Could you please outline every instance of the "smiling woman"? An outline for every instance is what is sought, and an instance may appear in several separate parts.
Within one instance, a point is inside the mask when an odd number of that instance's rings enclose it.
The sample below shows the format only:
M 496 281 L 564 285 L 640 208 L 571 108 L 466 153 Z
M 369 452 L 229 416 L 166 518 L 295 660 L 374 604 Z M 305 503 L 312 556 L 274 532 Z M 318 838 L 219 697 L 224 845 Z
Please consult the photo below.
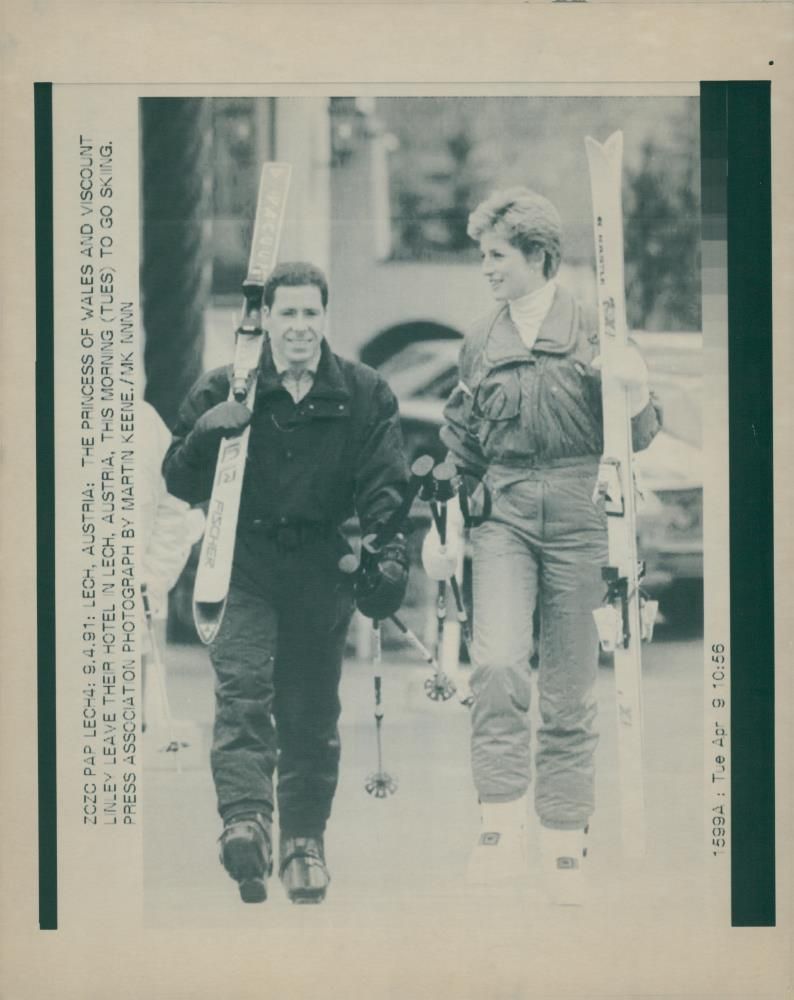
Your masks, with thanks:
M 554 280 L 560 264 L 561 221 L 549 200 L 525 187 L 493 193 L 470 215 L 468 234 L 479 242 L 483 272 L 499 309 L 474 325 L 460 352 L 459 380 L 446 405 L 441 436 L 460 472 L 471 480 L 482 480 L 492 497 L 492 512 L 472 533 L 474 602 L 477 622 L 472 650 L 472 771 L 481 806 L 482 830 L 470 859 L 469 880 L 479 884 L 514 879 L 525 866 L 526 799 L 531 776 L 529 711 L 534 612 L 540 613 L 538 689 L 541 723 L 537 735 L 535 810 L 539 817 L 548 888 L 555 903 L 581 903 L 584 835 L 594 808 L 594 755 L 597 742 L 595 685 L 598 661 L 598 639 L 592 615 L 604 593 L 601 567 L 607 563 L 606 507 L 595 489 L 603 440 L 601 384 L 597 329 L 577 301 Z M 626 348 L 620 359 L 620 379 L 627 389 L 635 450 L 646 449 L 659 428 L 659 414 L 649 396 L 646 367 L 636 348 Z
M 484 233 L 480 241 L 481 256 L 483 273 L 488 281 L 494 298 L 503 301 L 515 300 L 540 288 L 545 284 L 542 263 L 542 251 L 536 251 L 529 256 L 525 255 L 523 251 L 492 231 Z
M 493 296 L 497 301 L 510 302 L 540 289 L 557 273 L 561 256 L 560 245 L 561 221 L 556 209 L 546 198 L 525 188 L 515 188 L 502 192 L 497 192 L 479 206 L 469 219 L 468 235 L 479 242 L 483 272 L 490 285 Z

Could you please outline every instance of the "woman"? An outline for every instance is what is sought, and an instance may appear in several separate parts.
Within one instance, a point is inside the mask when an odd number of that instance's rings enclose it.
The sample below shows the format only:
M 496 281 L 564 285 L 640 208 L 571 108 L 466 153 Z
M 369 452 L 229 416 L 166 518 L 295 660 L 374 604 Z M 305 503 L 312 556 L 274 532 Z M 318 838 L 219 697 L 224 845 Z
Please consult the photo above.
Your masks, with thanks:
M 599 646 L 592 614 L 605 593 L 600 569 L 609 561 L 604 500 L 592 499 L 603 442 L 597 325 L 554 279 L 560 263 L 561 221 L 549 200 L 523 187 L 494 193 L 470 215 L 468 234 L 480 243 L 483 273 L 499 308 L 473 326 L 460 355 L 460 381 L 447 403 L 442 437 L 460 471 L 483 482 L 493 500 L 489 518 L 472 532 L 475 622 L 472 678 L 472 769 L 481 807 L 482 829 L 467 870 L 470 882 L 519 877 L 525 864 L 524 840 L 530 770 L 530 659 L 533 649 L 533 614 L 537 606 L 540 619 L 538 690 L 541 722 L 537 735 L 535 806 L 541 824 L 544 861 L 556 902 L 579 902 L 585 829 L 594 807 L 595 691 Z M 629 389 L 635 451 L 647 447 L 659 428 L 659 416 L 647 389 L 647 368 L 633 346 L 621 357 L 620 376 Z M 430 575 L 442 574 L 436 538 L 425 550 Z

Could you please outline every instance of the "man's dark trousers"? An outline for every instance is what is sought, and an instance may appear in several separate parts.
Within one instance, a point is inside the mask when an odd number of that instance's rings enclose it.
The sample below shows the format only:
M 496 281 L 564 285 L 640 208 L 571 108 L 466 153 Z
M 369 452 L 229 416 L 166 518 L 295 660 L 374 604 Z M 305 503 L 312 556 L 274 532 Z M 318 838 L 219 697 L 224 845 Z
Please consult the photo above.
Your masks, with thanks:
M 209 651 L 215 672 L 216 709 L 211 760 L 220 816 L 225 820 L 254 811 L 271 818 L 273 810 L 273 773 L 277 765 L 279 822 L 282 835 L 322 835 L 329 816 L 338 778 L 340 743 L 337 725 L 341 707 L 338 693 L 346 635 L 353 612 L 352 585 L 337 567 L 340 556 L 351 550 L 332 527 L 300 525 L 252 525 L 239 532 L 228 599 L 221 628 Z

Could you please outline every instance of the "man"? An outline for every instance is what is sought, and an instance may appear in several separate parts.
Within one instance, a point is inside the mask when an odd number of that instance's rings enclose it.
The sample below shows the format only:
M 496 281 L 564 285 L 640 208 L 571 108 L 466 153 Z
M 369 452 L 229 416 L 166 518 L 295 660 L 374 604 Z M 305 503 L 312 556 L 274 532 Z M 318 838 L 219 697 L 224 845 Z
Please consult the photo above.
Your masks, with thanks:
M 338 691 L 345 640 L 355 599 L 362 613 L 381 619 L 398 610 L 406 589 L 408 566 L 403 536 L 383 545 L 356 584 L 338 570 L 339 558 L 350 551 L 339 527 L 356 510 L 363 536 L 376 531 L 400 504 L 407 479 L 396 398 L 373 369 L 335 356 L 324 337 L 329 289 L 323 272 L 306 262 L 279 265 L 267 280 L 263 294 L 263 315 L 268 337 L 260 362 L 254 412 L 228 398 L 230 367 L 215 370 L 200 378 L 183 404 L 163 469 L 170 492 L 194 504 L 209 499 L 219 442 L 252 424 L 230 587 L 223 623 L 209 651 L 216 676 L 216 708 L 211 763 L 223 829 L 220 858 L 247 903 L 266 899 L 266 879 L 272 870 L 273 771 L 278 763 L 277 797 L 280 827 L 279 876 L 293 902 L 321 902 L 330 881 L 322 839 L 337 784 L 340 744 L 337 723 L 340 711 Z

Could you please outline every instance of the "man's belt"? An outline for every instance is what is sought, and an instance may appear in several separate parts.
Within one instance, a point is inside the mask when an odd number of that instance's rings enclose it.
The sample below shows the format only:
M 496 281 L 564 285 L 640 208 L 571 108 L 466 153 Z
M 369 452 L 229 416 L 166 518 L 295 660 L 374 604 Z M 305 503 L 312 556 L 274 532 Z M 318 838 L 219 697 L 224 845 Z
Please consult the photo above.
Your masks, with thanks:
M 294 551 L 307 545 L 327 538 L 335 532 L 336 528 L 331 522 L 281 519 L 276 521 L 256 518 L 247 523 L 247 527 L 253 532 L 273 542 L 277 548 L 283 551 Z

